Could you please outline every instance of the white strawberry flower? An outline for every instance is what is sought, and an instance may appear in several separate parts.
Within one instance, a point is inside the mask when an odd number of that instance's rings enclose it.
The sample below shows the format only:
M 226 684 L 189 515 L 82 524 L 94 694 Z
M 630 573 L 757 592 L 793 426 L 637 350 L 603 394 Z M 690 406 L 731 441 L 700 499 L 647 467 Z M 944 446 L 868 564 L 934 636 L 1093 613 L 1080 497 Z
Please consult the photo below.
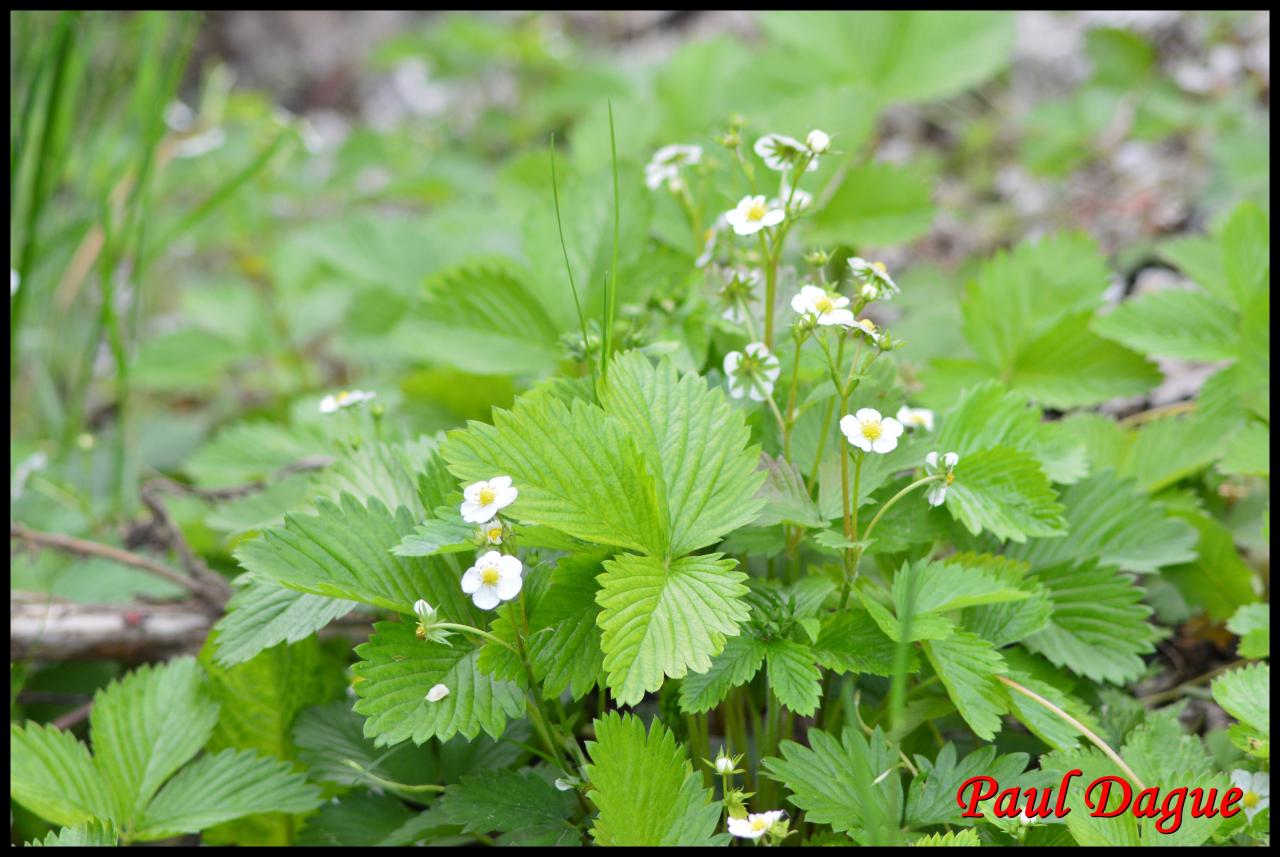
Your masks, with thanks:
M 516 500 L 518 492 L 512 485 L 512 479 L 508 476 L 498 476 L 486 481 L 476 482 L 464 489 L 464 500 L 460 507 L 461 516 L 465 522 L 481 524 L 487 523 L 501 510 Z
M 876 326 L 870 319 L 863 318 L 856 320 L 850 325 L 866 334 L 871 339 L 873 343 L 879 343 L 881 337 Z
M 436 683 L 426 694 L 425 699 L 429 702 L 437 702 L 443 699 L 449 695 L 450 689 L 442 683 Z
M 503 540 L 503 526 L 499 521 L 495 520 L 481 526 L 480 533 L 486 544 L 491 545 L 500 545 Z
M 1251 773 L 1242 769 L 1235 769 L 1231 775 L 1232 785 L 1240 789 L 1244 794 L 1240 804 L 1244 810 L 1250 823 L 1257 814 L 1269 807 L 1269 774 L 1264 772 Z
M 735 766 L 733 760 L 727 756 L 721 755 L 714 760 L 714 767 L 717 773 L 723 776 L 732 775 L 735 770 Z
M 827 292 L 827 290 L 816 285 L 806 284 L 792 300 L 791 305 L 793 310 L 802 315 L 813 315 L 818 324 L 826 326 L 836 325 L 845 327 L 854 326 L 856 322 L 852 312 L 846 308 L 850 302 L 848 298 Z
M 727 821 L 727 826 L 729 833 L 736 837 L 747 839 L 758 839 L 766 834 L 781 820 L 786 816 L 784 811 L 778 810 L 749 814 L 745 819 L 730 817 Z
M 815 129 L 810 131 L 806 138 L 806 145 L 810 151 L 816 155 L 825 153 L 829 151 L 831 146 L 831 139 L 829 135 L 820 129 Z
M 736 234 L 743 236 L 752 235 L 767 227 L 775 226 L 785 220 L 785 212 L 776 202 L 768 201 L 764 195 L 748 196 L 742 198 L 735 208 L 725 213 L 724 217 Z
M 934 427 L 934 412 L 925 408 L 914 408 L 903 405 L 896 414 L 896 418 L 908 428 L 922 428 L 928 431 L 932 431 Z
M 949 486 L 955 481 L 953 471 L 959 460 L 958 454 L 954 452 L 949 452 L 942 456 L 940 461 L 937 451 L 928 453 L 925 459 L 925 473 L 930 476 L 945 476 L 943 480 L 931 484 L 926 493 L 926 499 L 930 506 L 936 507 L 944 503 Z
M 789 136 L 771 133 L 758 139 L 752 148 L 770 170 L 786 172 L 794 165 L 811 154 L 805 144 Z M 818 161 L 817 157 L 812 157 L 806 170 L 811 171 L 817 169 Z
M 853 275 L 863 282 L 864 286 L 872 286 L 876 292 L 875 297 L 867 298 L 871 300 L 882 296 L 886 300 L 890 299 L 900 291 L 898 286 L 888 272 L 883 262 L 871 262 L 860 257 L 854 257 L 847 260 Z
M 738 399 L 748 394 L 752 401 L 763 401 L 772 393 L 775 382 L 780 373 L 780 362 L 762 342 L 754 342 L 744 346 L 744 352 L 733 351 L 726 355 L 724 362 L 724 369 L 728 382 L 728 389 L 731 397 Z
M 350 391 L 345 390 L 329 395 L 322 399 L 319 405 L 319 411 L 323 414 L 330 414 L 369 401 L 376 396 L 376 392 L 355 390 Z
M 702 155 L 702 148 L 696 145 L 686 144 L 672 144 L 663 147 L 656 151 L 645 168 L 645 179 L 647 187 L 651 190 L 656 190 L 665 184 L 670 187 L 678 179 L 681 167 L 699 163 Z
M 518 558 L 491 550 L 478 558 L 475 564 L 464 573 L 461 583 L 463 592 L 472 596 L 473 603 L 480 609 L 487 610 L 495 608 L 499 603 L 513 599 L 519 594 L 522 586 L 522 563 Z
M 882 454 L 892 451 L 897 446 L 898 438 L 904 430 L 902 424 L 895 419 L 881 416 L 879 412 L 870 408 L 862 408 L 854 414 L 846 415 L 840 419 L 840 428 L 850 443 L 866 452 Z

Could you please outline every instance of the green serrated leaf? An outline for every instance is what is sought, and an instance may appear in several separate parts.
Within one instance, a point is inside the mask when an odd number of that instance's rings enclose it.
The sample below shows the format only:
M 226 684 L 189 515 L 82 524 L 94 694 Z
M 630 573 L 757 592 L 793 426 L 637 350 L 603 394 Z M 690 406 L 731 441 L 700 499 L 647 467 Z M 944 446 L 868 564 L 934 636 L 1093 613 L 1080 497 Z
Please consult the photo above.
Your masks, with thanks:
M 595 739 L 586 744 L 592 762 L 584 769 L 591 788 L 587 795 L 599 810 L 590 832 L 597 845 L 685 846 L 722 844 L 727 837 L 715 833 L 722 809 L 706 788 L 670 732 L 655 720 L 647 734 L 641 720 L 633 715 L 612 712 L 594 721 Z
M 1144 667 L 1140 656 L 1154 649 L 1155 629 L 1146 621 L 1152 610 L 1142 603 L 1143 592 L 1135 585 L 1131 576 L 1110 567 L 1090 562 L 1050 567 L 1033 572 L 1031 579 L 1042 584 L 1048 590 L 1053 609 L 1049 627 L 1030 636 L 1024 641 L 1028 648 L 1042 654 L 1055 664 L 1095 680 L 1119 684 L 1139 677 Z
M 1092 327 L 1095 332 L 1145 355 L 1206 362 L 1232 359 L 1234 355 L 1235 330 L 1238 322 L 1231 309 L 1205 293 L 1183 289 L 1168 289 L 1156 293 L 1125 301 L 1112 312 L 1094 320 Z
M 785 639 L 776 639 L 765 643 L 767 671 L 770 690 L 785 707 L 802 716 L 810 716 L 817 709 L 821 694 L 821 673 L 815 662 L 815 656 L 808 646 Z
M 215 658 L 219 664 L 227 668 L 248 661 L 262 651 L 283 642 L 294 643 L 306 638 L 349 612 L 358 605 L 353 601 L 309 594 L 286 588 L 247 572 L 233 582 L 239 588 L 227 605 L 227 612 L 213 628 L 217 647 Z
M 454 645 L 418 640 L 411 624 L 396 622 L 380 622 L 368 642 L 355 648 L 360 660 L 352 668 L 358 680 L 355 687 L 359 699 L 354 710 L 367 716 L 364 733 L 385 745 L 412 739 L 418 745 L 433 737 L 445 740 L 458 733 L 472 739 L 482 730 L 494 737 L 501 735 L 508 718 L 519 716 L 524 710 L 524 695 L 518 685 L 482 674 L 475 665 L 480 650 L 458 640 Z M 431 703 L 425 697 L 435 684 L 445 684 L 450 695 Z
M 10 723 L 11 799 L 49 822 L 69 827 L 87 824 L 97 819 L 121 820 L 120 801 L 94 764 L 87 747 L 69 732 L 31 722 L 24 724 Z
M 998 447 L 961 458 L 954 472 L 955 479 L 946 496 L 945 508 L 974 535 L 986 529 L 1000 538 L 1021 542 L 1028 538 L 1058 535 L 1064 532 L 1063 509 L 1038 463 L 1030 454 L 1003 447 Z
M 959 713 L 979 737 L 990 742 L 1001 727 L 1001 716 L 1006 709 L 1001 685 L 994 676 L 1007 672 L 1005 661 L 989 642 L 967 631 L 957 631 L 945 639 L 923 642 L 925 652 Z
M 734 570 L 736 562 L 711 554 L 676 559 L 667 566 L 655 558 L 623 555 L 604 563 L 606 571 L 600 578 L 601 589 L 596 598 L 602 609 L 598 620 L 609 686 L 619 703 L 631 705 L 661 685 L 664 677 L 681 678 L 689 671 L 704 672 L 711 668 L 711 658 L 723 649 L 726 638 L 738 634 L 738 626 L 749 617 L 743 600 L 745 575 Z

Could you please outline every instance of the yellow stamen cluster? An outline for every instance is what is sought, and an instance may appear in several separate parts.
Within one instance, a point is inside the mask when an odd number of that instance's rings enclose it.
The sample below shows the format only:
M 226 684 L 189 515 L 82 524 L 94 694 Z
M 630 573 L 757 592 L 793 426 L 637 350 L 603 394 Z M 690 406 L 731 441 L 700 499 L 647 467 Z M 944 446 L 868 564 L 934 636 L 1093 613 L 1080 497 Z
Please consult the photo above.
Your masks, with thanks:
M 830 297 L 823 297 L 814 301 L 814 308 L 821 314 L 825 314 L 830 312 L 835 308 L 834 303 Z
M 767 212 L 766 206 L 759 204 L 754 205 L 748 210 L 747 215 L 748 219 L 755 221 L 761 221 Z
M 877 440 L 882 434 L 882 427 L 880 422 L 867 422 L 862 427 L 862 433 L 865 438 L 869 440 Z
M 490 488 L 483 488 L 478 493 L 478 499 L 481 506 L 492 504 L 496 499 L 496 492 Z
M 483 584 L 487 586 L 495 586 L 500 580 L 500 574 L 497 568 L 491 567 L 486 567 L 481 572 L 481 579 Z

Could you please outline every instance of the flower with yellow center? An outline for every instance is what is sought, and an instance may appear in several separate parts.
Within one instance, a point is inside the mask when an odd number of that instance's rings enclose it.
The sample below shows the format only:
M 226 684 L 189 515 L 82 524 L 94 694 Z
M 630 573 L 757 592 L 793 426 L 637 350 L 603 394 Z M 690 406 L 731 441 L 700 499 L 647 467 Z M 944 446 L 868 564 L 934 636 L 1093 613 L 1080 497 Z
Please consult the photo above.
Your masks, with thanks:
M 322 399 L 319 405 L 319 411 L 323 414 L 330 414 L 362 403 L 374 398 L 377 394 L 369 391 L 351 390 L 345 390 L 329 395 Z
M 1264 772 L 1251 773 L 1242 769 L 1232 771 L 1231 778 L 1233 786 L 1241 790 L 1243 794 L 1240 804 L 1244 810 L 1249 821 L 1253 820 L 1256 815 L 1269 807 L 1269 774 Z
M 840 429 L 851 444 L 866 452 L 882 454 L 892 451 L 897 446 L 898 438 L 904 430 L 902 424 L 895 419 L 881 416 L 878 411 L 868 408 L 858 409 L 855 414 L 845 415 L 840 421 Z
M 922 428 L 927 431 L 932 431 L 934 427 L 934 412 L 924 408 L 914 408 L 904 405 L 897 411 L 896 418 L 908 428 Z
M 518 494 L 517 490 L 512 485 L 512 479 L 508 476 L 498 476 L 486 481 L 477 482 L 466 487 L 463 492 L 464 500 L 460 507 L 463 520 L 472 523 L 483 524 L 492 520 L 498 511 L 514 502 Z
M 869 300 L 881 297 L 887 300 L 891 298 L 899 292 L 899 288 L 891 276 L 883 262 L 871 262 L 860 257 L 853 257 L 848 260 L 848 264 L 855 278 L 867 286 L 874 287 Z M 869 294 L 864 290 L 864 297 Z
M 848 327 L 856 324 L 852 311 L 848 310 L 849 299 L 840 295 L 828 293 L 826 289 L 812 284 L 805 284 L 791 302 L 792 309 L 801 315 L 812 316 L 819 325 Z
M 878 344 L 881 337 L 875 324 L 870 319 L 864 318 L 855 320 L 851 326 L 856 329 L 861 331 L 874 343 Z
M 766 200 L 764 195 L 743 197 L 735 208 L 725 213 L 724 217 L 736 234 L 744 236 L 752 235 L 767 227 L 771 227 L 781 223 L 786 216 L 782 208 Z
M 942 480 L 932 483 L 926 493 L 926 499 L 930 506 L 936 507 L 942 504 L 945 500 L 949 486 L 955 482 L 954 469 L 960 459 L 956 452 L 948 452 L 939 459 L 939 454 L 935 451 L 929 453 L 925 459 L 925 471 L 928 476 L 944 476 Z
M 750 814 L 745 818 L 728 818 L 727 827 L 730 834 L 736 837 L 747 839 L 758 839 L 766 834 L 781 820 L 785 817 L 785 811 L 777 810 Z
M 496 521 L 492 521 L 482 526 L 481 531 L 486 544 L 493 545 L 498 545 L 502 543 L 503 539 L 503 528 L 502 524 Z
M 475 564 L 464 573 L 461 583 L 463 592 L 472 596 L 473 603 L 480 609 L 487 610 L 495 608 L 499 603 L 513 599 L 519 594 L 522 586 L 522 564 L 518 558 L 495 551 L 489 551 L 476 560 Z

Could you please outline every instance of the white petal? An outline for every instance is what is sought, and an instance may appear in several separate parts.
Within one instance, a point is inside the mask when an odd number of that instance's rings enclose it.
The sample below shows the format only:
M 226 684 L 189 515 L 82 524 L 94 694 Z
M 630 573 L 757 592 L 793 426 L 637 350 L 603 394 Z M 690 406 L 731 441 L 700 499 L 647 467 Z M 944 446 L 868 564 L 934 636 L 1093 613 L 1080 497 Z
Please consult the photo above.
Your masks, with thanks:
M 437 702 L 449 695 L 450 691 L 448 687 L 442 683 L 438 683 L 430 689 L 426 695 L 426 700 L 430 702 Z
M 472 501 L 465 501 L 461 506 L 461 513 L 463 520 L 467 522 L 481 524 L 486 523 L 493 518 L 498 509 L 492 504 L 483 506 L 476 502 Z
M 746 393 L 745 387 L 738 383 L 732 377 L 728 381 L 728 391 L 731 397 L 735 399 L 741 399 Z
M 473 602 L 479 609 L 489 610 L 494 608 L 502 601 L 494 586 L 483 586 L 474 593 L 473 598 Z
M 773 209 L 768 211 L 760 221 L 763 226 L 774 226 L 782 222 L 785 218 L 785 212 L 780 209 Z
M 943 462 L 948 469 L 953 469 L 958 464 L 959 458 L 958 454 L 954 452 L 947 452 L 943 458 Z
M 522 587 L 522 578 L 518 575 L 503 577 L 494 588 L 498 597 L 505 601 L 516 597 L 519 593 Z
M 512 478 L 509 476 L 498 476 L 490 479 L 488 482 L 489 487 L 499 491 L 511 487 L 512 483 Z
M 935 507 L 940 505 L 944 502 L 947 491 L 947 484 L 940 482 L 930 486 L 926 494 L 926 498 L 929 505 Z
M 860 434 L 849 436 L 848 439 L 851 444 L 866 452 L 872 451 L 873 446 L 871 441 L 870 441 Z
M 925 457 L 925 463 L 926 469 L 932 472 L 937 470 L 938 466 L 938 453 L 936 451 L 928 453 Z
M 895 439 L 899 437 L 903 433 L 904 429 L 903 425 L 897 420 L 893 418 L 885 418 L 882 422 L 882 431 L 884 436 L 891 437 Z
M 494 505 L 498 509 L 504 508 L 512 503 L 517 499 L 518 491 L 513 487 L 506 487 L 498 490 Z
M 500 573 L 504 577 L 513 577 L 518 578 L 522 575 L 523 567 L 522 563 L 517 557 L 510 555 L 504 555 L 499 558 L 497 563 Z
M 854 416 L 860 423 L 873 422 L 877 422 L 881 421 L 881 415 L 879 411 L 869 408 L 862 408 L 855 412 Z
M 854 415 L 844 415 L 839 422 L 839 427 L 842 433 L 851 438 L 862 433 L 860 423 Z
M 850 327 L 855 325 L 855 319 L 853 313 L 847 309 L 835 309 L 819 320 L 821 324 L 832 325 L 837 325 L 843 327 Z
M 841 295 L 833 295 L 831 298 L 832 305 L 836 308 L 840 308 L 848 306 L 850 302 L 849 298 Z
M 872 450 L 877 453 L 884 454 L 889 452 L 896 448 L 898 442 L 896 436 L 883 435 L 872 442 Z
M 482 578 L 478 567 L 473 566 L 466 571 L 463 576 L 461 582 L 462 591 L 467 594 L 473 594 L 482 586 Z
M 726 355 L 724 361 L 724 371 L 726 375 L 734 375 L 743 357 L 742 353 L 734 350 Z

